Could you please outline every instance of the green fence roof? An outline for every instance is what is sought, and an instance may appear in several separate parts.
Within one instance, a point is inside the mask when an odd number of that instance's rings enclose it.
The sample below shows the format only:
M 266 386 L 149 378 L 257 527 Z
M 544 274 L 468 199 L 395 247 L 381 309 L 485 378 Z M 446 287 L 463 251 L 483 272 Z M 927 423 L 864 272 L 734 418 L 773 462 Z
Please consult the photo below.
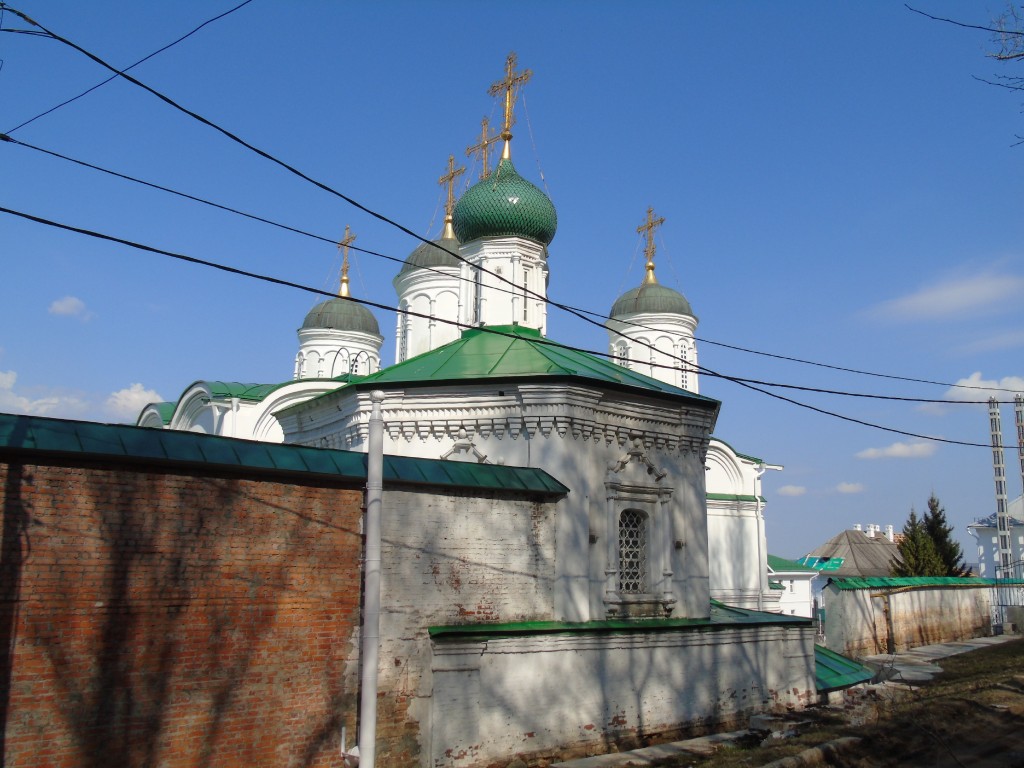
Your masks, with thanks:
M 1013 584 L 1024 585 L 1024 580 L 1011 580 L 976 577 L 831 577 L 828 583 L 840 590 L 934 588 L 938 587 L 951 588 L 980 587 Z
M 26 458 L 32 455 L 76 456 L 85 459 L 114 459 L 200 466 L 207 468 L 226 468 L 326 476 L 365 482 L 367 457 L 364 453 L 253 441 L 177 431 L 6 414 L 0 414 L 0 452 Z M 384 482 L 457 488 L 515 491 L 550 496 L 566 495 L 570 490 L 542 469 L 478 464 L 386 455 L 383 468 Z

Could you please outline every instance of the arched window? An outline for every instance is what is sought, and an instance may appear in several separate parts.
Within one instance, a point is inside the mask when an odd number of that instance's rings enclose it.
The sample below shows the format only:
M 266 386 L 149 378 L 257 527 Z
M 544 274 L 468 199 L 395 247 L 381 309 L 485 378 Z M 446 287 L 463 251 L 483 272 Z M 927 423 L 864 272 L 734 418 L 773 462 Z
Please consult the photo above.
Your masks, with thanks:
M 628 349 L 627 345 L 624 343 L 618 343 L 614 349 L 614 362 L 622 367 L 629 368 Z
M 641 511 L 633 509 L 626 509 L 620 513 L 618 531 L 619 557 L 619 592 L 623 594 L 642 594 L 648 592 L 647 543 L 647 515 Z

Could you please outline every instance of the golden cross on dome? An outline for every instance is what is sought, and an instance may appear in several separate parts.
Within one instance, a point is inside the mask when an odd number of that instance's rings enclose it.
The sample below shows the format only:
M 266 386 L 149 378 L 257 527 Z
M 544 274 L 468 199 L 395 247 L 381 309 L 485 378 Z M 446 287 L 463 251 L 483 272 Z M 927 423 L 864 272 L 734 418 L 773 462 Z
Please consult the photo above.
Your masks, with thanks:
M 349 225 L 346 224 L 344 237 L 339 241 L 338 248 L 343 254 L 343 258 L 339 296 L 344 297 L 349 297 L 349 280 L 348 276 L 349 264 L 349 248 L 356 239 L 355 235 L 351 233 Z
M 455 199 L 454 188 L 456 179 L 465 172 L 465 167 L 455 168 L 454 154 L 449 156 L 447 173 L 442 175 L 438 181 L 439 185 L 446 185 L 447 189 L 446 212 L 446 220 L 452 217 L 455 204 Z
M 489 89 L 489 94 L 497 97 L 503 90 L 505 94 L 504 115 L 504 126 L 500 137 L 505 141 L 505 148 L 503 154 L 503 159 L 507 159 L 510 155 L 509 142 L 512 137 L 511 128 L 513 121 L 513 109 L 517 87 L 528 81 L 532 75 L 532 71 L 527 69 L 517 73 L 515 69 L 517 58 L 515 52 L 511 52 L 507 58 L 505 78 L 491 85 Z
M 655 241 L 653 236 L 654 230 L 665 222 L 664 217 L 654 218 L 653 206 L 647 209 L 646 222 L 637 228 L 637 233 L 643 234 L 646 240 L 645 249 L 645 256 L 647 261 L 646 268 L 646 273 L 643 282 L 646 284 L 653 284 L 657 282 L 654 273 L 654 268 Z
M 487 117 L 484 117 L 481 122 L 482 129 L 479 143 L 466 149 L 466 156 L 469 157 L 475 154 L 480 155 L 482 168 L 481 169 L 480 180 L 485 179 L 489 174 L 489 146 L 498 139 L 498 134 L 489 134 L 489 121 Z

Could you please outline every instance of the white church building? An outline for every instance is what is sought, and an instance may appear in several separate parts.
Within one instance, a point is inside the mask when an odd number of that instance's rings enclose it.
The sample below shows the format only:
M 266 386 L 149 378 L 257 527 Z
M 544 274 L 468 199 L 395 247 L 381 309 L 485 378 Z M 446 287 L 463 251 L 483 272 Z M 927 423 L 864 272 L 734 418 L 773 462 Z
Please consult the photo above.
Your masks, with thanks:
M 366 452 L 373 392 L 383 392 L 384 454 L 488 465 L 542 468 L 570 490 L 547 518 L 540 512 L 505 521 L 501 510 L 405 510 L 383 532 L 395 557 L 412 557 L 400 582 L 383 583 L 382 658 L 395 658 L 395 668 L 382 667 L 382 685 L 397 674 L 423 703 L 416 719 L 448 753 L 439 757 L 424 746 L 424 764 L 471 766 L 513 752 L 519 736 L 501 731 L 508 708 L 528 714 L 541 702 L 556 706 L 562 672 L 577 667 L 560 726 L 547 721 L 531 746 L 538 755 L 551 744 L 605 739 L 616 729 L 635 735 L 653 722 L 662 733 L 696 722 L 725 722 L 732 716 L 777 705 L 801 705 L 814 699 L 814 628 L 807 620 L 780 614 L 779 597 L 769 581 L 761 475 L 774 467 L 711 436 L 722 404 L 699 393 L 695 316 L 687 299 L 655 278 L 654 211 L 638 229 L 646 238 L 646 272 L 642 283 L 613 302 L 608 321 L 609 360 L 547 338 L 548 250 L 557 230 L 557 213 L 548 196 L 517 172 L 510 153 L 515 60 L 510 56 L 506 78 L 503 153 L 496 167 L 455 201 L 455 168 L 449 163 L 447 213 L 442 237 L 416 247 L 394 279 L 398 307 L 394 365 L 379 367 L 384 339 L 372 314 L 347 293 L 347 237 L 341 291 L 309 312 L 302 323 L 292 380 L 272 386 L 195 382 L 176 403 L 151 404 L 140 414 L 138 425 Z M 510 525 L 525 525 L 513 537 L 544 576 L 525 593 L 487 594 L 487 560 L 497 557 L 488 539 Z M 484 582 L 459 585 L 483 596 L 474 604 L 432 608 L 431 581 L 456 577 L 415 572 L 420 551 L 445 552 L 457 542 L 460 561 Z M 433 520 L 427 543 L 418 525 Z

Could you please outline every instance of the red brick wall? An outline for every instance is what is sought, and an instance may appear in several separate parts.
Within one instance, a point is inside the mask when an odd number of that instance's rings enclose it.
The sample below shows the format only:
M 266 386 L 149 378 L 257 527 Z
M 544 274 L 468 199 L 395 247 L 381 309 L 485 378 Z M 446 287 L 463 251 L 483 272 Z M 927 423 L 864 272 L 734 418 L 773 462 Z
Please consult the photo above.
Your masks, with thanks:
M 339 730 L 344 721 L 352 744 L 356 729 L 361 489 L 228 476 L 190 474 L 153 466 L 65 466 L 0 462 L 3 522 L 0 543 L 0 723 L 3 727 L 2 766 L 64 767 L 339 766 Z

